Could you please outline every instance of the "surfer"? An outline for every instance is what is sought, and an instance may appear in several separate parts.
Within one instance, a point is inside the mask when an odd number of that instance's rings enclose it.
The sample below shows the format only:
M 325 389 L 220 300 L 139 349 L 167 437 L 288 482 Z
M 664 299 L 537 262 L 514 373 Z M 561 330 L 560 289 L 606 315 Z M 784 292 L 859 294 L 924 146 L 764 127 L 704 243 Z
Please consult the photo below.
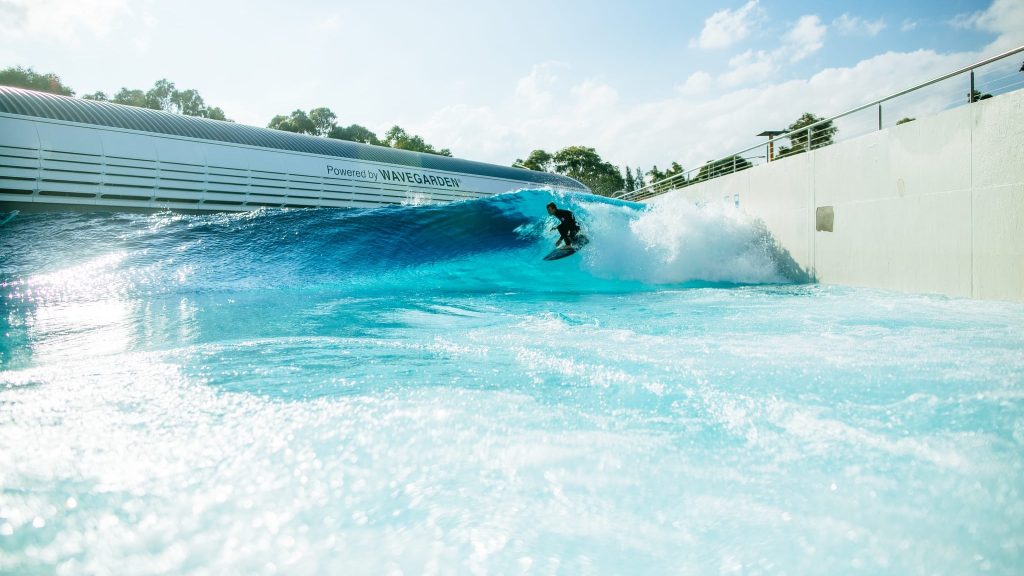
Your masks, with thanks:
M 570 249 L 580 230 L 580 228 L 571 211 L 558 208 L 553 201 L 547 205 L 548 214 L 559 219 L 560 224 L 551 230 L 557 229 L 560 234 L 560 239 L 555 243 L 556 248 L 564 242 L 565 248 Z

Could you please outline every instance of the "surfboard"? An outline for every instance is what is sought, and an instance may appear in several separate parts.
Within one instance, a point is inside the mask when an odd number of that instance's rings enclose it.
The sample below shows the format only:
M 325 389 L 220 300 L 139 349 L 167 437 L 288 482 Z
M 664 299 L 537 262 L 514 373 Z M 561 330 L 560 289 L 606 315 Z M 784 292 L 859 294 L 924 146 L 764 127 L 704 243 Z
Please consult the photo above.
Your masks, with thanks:
M 548 261 L 561 259 L 569 256 L 577 252 L 581 248 L 590 242 L 584 235 L 578 235 L 576 241 L 572 247 L 562 247 L 556 248 L 546 255 L 543 259 Z
M 556 260 L 567 257 L 575 253 L 577 251 L 573 248 L 567 248 L 561 247 L 553 250 L 545 256 L 544 256 L 543 260 L 549 261 L 552 260 Z

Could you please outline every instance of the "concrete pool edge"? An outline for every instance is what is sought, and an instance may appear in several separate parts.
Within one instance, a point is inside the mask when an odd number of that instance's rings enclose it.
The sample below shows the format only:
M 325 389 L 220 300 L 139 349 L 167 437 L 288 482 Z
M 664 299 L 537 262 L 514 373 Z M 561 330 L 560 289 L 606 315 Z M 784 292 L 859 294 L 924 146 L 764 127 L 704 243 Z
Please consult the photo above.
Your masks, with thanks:
M 691 201 L 737 203 L 741 209 L 763 221 L 779 243 L 809 275 L 821 283 L 878 288 L 994 300 L 1024 301 L 1024 153 L 1024 91 L 1015 91 L 805 153 L 676 190 L 655 199 L 681 195 Z M 832 217 L 828 227 L 819 226 L 820 209 L 831 209 Z

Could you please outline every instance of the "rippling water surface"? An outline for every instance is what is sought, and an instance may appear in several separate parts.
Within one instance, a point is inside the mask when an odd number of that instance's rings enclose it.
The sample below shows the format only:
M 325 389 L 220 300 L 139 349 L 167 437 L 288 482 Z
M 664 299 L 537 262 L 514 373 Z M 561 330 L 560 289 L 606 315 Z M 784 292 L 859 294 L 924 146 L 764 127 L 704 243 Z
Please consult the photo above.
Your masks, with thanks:
M 456 204 L 359 210 L 270 211 L 238 215 L 21 214 L 0 229 L 0 574 L 1021 574 L 1024 562 L 1024 305 L 812 285 L 760 225 L 734 210 L 694 207 L 670 200 L 650 208 L 587 197 L 527 192 Z M 540 260 L 554 241 L 543 207 L 552 198 L 577 212 L 593 242 L 577 256 L 553 263 Z

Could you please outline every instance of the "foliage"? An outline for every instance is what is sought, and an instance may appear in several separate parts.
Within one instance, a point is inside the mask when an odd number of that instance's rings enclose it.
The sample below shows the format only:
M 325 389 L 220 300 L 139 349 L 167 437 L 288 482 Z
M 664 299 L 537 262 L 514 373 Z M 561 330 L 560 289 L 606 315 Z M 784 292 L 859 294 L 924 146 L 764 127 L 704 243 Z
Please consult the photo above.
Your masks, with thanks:
M 313 122 L 304 110 L 296 109 L 288 116 L 278 115 L 273 117 L 268 125 L 268 128 L 303 134 L 314 134 L 315 126 Z
M 356 124 L 352 124 L 347 127 L 334 126 L 328 135 L 328 137 L 336 139 L 375 145 L 382 145 L 382 143 L 378 138 L 375 133 L 360 125 Z
M 173 82 L 166 79 L 156 81 L 153 87 L 147 91 L 123 87 L 110 99 L 102 90 L 83 96 L 84 99 L 105 101 L 109 101 L 113 103 L 165 111 L 178 114 L 228 121 L 223 110 L 218 107 L 208 107 L 199 93 L 195 89 L 178 90 Z
M 381 146 L 388 146 L 393 148 L 447 156 L 452 156 L 449 149 L 438 150 L 424 141 L 422 137 L 410 134 L 398 126 L 393 126 L 385 135 L 383 140 L 366 127 L 356 124 L 345 127 L 336 125 L 337 115 L 327 107 L 313 108 L 307 113 L 299 108 L 287 116 L 281 115 L 274 116 L 268 125 L 269 128 L 298 133 Z
M 71 88 L 63 84 L 58 75 L 51 73 L 44 74 L 35 72 L 31 67 L 25 68 L 19 67 L 9 67 L 0 71 L 0 85 L 22 88 L 67 96 L 73 96 L 74 92 Z
M 734 155 L 715 161 L 709 162 L 701 167 L 695 179 L 697 182 L 736 172 L 752 167 L 752 165 L 747 159 Z
M 312 109 L 309 113 L 308 118 L 312 125 L 312 130 L 311 134 L 318 136 L 329 136 L 336 126 L 337 115 L 328 108 L 323 107 Z
M 806 152 L 808 148 L 808 131 L 802 129 L 823 120 L 811 113 L 806 112 L 788 127 L 786 131 L 791 132 L 789 137 L 791 146 L 783 146 L 778 149 L 777 157 L 783 157 Z M 834 136 L 838 131 L 831 120 L 817 125 L 810 128 L 810 148 L 814 149 L 833 144 Z
M 419 135 L 410 135 L 403 129 L 396 125 L 391 128 L 385 135 L 382 143 L 393 148 L 418 152 L 448 156 L 452 155 L 449 149 L 443 149 L 437 150 L 431 145 L 427 143 Z
M 603 160 L 594 148 L 582 146 L 570 146 L 551 154 L 541 149 L 533 150 L 526 160 L 517 159 L 514 165 L 537 171 L 553 172 L 574 178 L 584 184 L 596 194 L 610 196 L 625 189 L 628 190 L 627 181 L 622 175 L 617 167 Z M 637 184 L 627 167 L 627 176 L 633 180 L 633 187 Z
M 526 159 L 527 160 L 517 159 L 514 164 L 531 170 L 538 171 L 551 172 L 553 168 L 553 158 L 551 154 L 541 149 L 534 149 Z
M 552 161 L 555 172 L 571 177 L 585 184 L 596 194 L 609 196 L 623 189 L 625 182 L 617 167 L 603 160 L 596 152 L 594 148 L 579 146 L 570 146 L 560 150 L 552 156 Z
M 673 161 L 669 169 L 665 173 L 665 177 L 671 177 L 684 172 L 683 167 L 677 162 Z
M 971 91 L 970 96 L 970 102 L 975 102 L 987 99 L 992 98 L 992 94 L 988 93 L 983 93 L 975 89 Z
M 896 125 L 899 125 L 914 121 L 915 119 L 916 118 L 908 117 L 904 117 L 896 122 Z
M 628 165 L 625 170 L 624 187 L 624 191 L 628 192 L 636 189 L 636 181 L 634 178 L 631 168 Z

